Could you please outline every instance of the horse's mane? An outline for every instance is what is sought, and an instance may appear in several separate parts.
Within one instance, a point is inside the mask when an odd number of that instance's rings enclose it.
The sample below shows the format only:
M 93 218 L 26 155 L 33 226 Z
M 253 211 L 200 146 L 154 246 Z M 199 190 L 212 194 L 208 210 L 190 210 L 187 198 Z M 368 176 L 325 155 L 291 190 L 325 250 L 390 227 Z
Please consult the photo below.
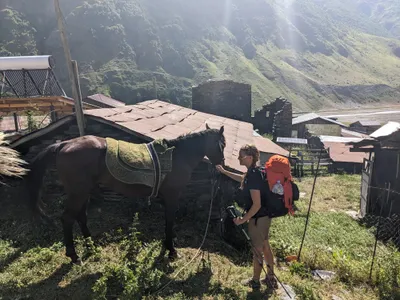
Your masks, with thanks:
M 198 132 L 186 134 L 184 134 L 174 139 L 172 139 L 166 140 L 169 146 L 175 146 L 184 142 L 186 142 L 190 140 L 199 140 L 196 138 L 205 137 L 211 134 L 219 134 L 219 130 L 217 129 L 208 129 Z M 225 143 L 225 139 L 223 135 L 222 138 L 221 142 Z

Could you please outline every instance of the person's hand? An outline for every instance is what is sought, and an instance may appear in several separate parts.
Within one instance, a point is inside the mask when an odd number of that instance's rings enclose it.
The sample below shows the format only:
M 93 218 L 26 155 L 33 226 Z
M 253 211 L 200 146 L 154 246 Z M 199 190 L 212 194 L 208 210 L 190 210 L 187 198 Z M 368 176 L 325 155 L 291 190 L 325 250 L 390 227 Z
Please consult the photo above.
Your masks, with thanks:
M 218 171 L 223 174 L 224 174 L 225 170 L 222 165 L 216 165 L 217 172 Z
M 239 218 L 234 218 L 233 221 L 236 225 L 241 225 L 245 223 L 244 219 L 241 217 L 237 217 Z

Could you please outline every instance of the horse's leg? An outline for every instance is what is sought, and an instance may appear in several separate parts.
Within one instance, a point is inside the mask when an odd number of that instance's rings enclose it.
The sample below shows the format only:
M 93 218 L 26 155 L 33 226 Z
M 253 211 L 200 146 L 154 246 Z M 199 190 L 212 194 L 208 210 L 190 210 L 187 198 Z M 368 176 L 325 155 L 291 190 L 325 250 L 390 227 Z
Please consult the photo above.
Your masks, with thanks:
M 165 246 L 168 251 L 169 249 L 169 253 L 168 257 L 173 260 L 173 259 L 178 258 L 178 254 L 173 244 L 174 233 L 173 229 L 175 218 L 176 211 L 178 207 L 178 196 L 173 197 L 169 196 L 170 197 L 165 198 L 165 222 L 166 220 L 165 235 L 166 239 L 165 240 Z
M 76 253 L 73 237 L 73 227 L 75 220 L 77 220 L 79 215 L 89 196 L 89 194 L 83 195 L 69 194 L 64 212 L 61 217 L 62 221 L 64 236 L 64 242 L 66 249 L 66 256 L 70 258 L 72 262 L 78 264 L 82 262 L 79 257 Z
M 89 230 L 87 226 L 87 212 L 88 202 L 84 202 L 86 203 L 82 206 L 81 210 L 78 215 L 77 220 L 81 230 L 82 234 L 85 239 L 91 237 L 90 231 Z

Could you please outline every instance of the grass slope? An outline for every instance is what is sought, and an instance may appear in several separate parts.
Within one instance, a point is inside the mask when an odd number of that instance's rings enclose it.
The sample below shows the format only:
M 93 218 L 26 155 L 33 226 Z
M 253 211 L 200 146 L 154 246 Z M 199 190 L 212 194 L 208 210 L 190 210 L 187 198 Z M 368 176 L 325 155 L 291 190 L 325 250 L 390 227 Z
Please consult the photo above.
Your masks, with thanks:
M 212 228 L 199 256 L 176 276 L 178 271 L 192 260 L 202 239 L 205 225 L 205 218 L 193 213 L 179 220 L 177 225 L 178 243 L 181 259 L 170 263 L 160 253 L 164 228 L 163 213 L 157 211 L 150 213 L 144 209 L 134 208 L 132 203 L 104 203 L 101 212 L 93 208 L 89 213 L 89 227 L 93 232 L 96 245 L 85 259 L 83 266 L 72 266 L 64 256 L 61 229 L 33 228 L 19 205 L 10 199 L 3 199 L 0 217 L 0 299 L 118 299 L 259 299 L 266 296 L 278 300 L 283 290 L 271 294 L 264 288 L 259 292 L 240 286 L 239 281 L 251 275 L 250 252 L 239 252 L 221 240 Z M 374 241 L 373 229 L 368 229 L 349 217 L 345 211 L 358 209 L 360 176 L 335 176 L 318 178 L 308 231 L 303 250 L 302 262 L 289 265 L 282 261 L 285 256 L 297 253 L 303 230 L 313 178 L 306 178 L 299 184 L 302 192 L 307 193 L 298 203 L 299 210 L 294 218 L 285 217 L 274 220 L 271 232 L 271 242 L 275 254 L 279 260 L 277 274 L 284 283 L 292 286 L 300 299 L 331 299 L 333 294 L 343 299 L 395 299 L 400 293 L 394 289 L 399 285 L 400 254 L 392 248 L 379 243 L 372 285 L 368 281 L 369 269 Z M 338 276 L 333 281 L 317 281 L 308 276 L 307 268 L 327 269 L 337 272 Z M 61 199 L 53 199 L 46 208 L 55 218 L 60 211 Z M 77 248 L 80 254 L 86 253 L 83 239 L 77 238 Z M 166 283 L 170 283 L 158 293 L 154 292 Z

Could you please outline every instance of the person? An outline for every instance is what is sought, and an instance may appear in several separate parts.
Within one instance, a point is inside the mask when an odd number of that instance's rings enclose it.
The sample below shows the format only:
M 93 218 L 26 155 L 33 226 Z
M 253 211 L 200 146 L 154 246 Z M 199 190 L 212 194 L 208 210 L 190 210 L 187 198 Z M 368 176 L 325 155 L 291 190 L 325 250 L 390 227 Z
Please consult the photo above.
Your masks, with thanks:
M 247 167 L 247 172 L 243 175 L 238 174 L 227 171 L 221 165 L 217 165 L 216 169 L 220 172 L 236 181 L 241 182 L 241 191 L 247 207 L 245 207 L 247 212 L 241 217 L 236 218 L 233 220 L 236 225 L 240 225 L 248 222 L 248 230 L 251 241 L 260 256 L 253 250 L 253 274 L 252 278 L 246 279 L 242 283 L 255 289 L 261 288 L 260 277 L 263 266 L 259 264 L 259 259 L 263 262 L 262 253 L 269 267 L 266 266 L 267 276 L 261 282 L 272 288 L 276 288 L 277 284 L 273 274 L 274 260 L 269 241 L 269 231 L 271 223 L 271 219 L 267 215 L 266 209 L 261 206 L 261 200 L 267 197 L 266 188 L 267 184 L 260 170 L 257 165 L 259 160 L 260 155 L 258 149 L 253 145 L 247 144 L 240 149 L 238 159 L 241 165 Z

